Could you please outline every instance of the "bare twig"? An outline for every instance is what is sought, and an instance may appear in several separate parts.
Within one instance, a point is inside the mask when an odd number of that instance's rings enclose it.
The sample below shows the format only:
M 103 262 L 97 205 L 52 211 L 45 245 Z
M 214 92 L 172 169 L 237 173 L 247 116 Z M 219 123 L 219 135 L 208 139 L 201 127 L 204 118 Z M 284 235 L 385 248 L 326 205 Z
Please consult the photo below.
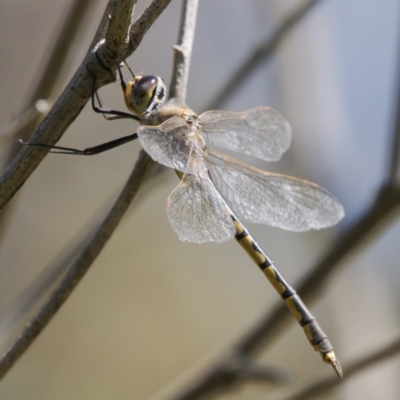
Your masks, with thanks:
M 80 281 L 87 271 L 110 237 L 112 233 L 116 228 L 125 212 L 136 194 L 143 178 L 153 163 L 149 156 L 142 150 L 138 161 L 132 173 L 119 197 L 101 226 L 92 239 L 89 244 L 67 273 L 65 277 L 50 297 L 10 349 L 4 355 L 0 361 L 0 379 L 4 376 L 46 326 Z
M 262 63 L 268 60 L 280 45 L 287 34 L 291 32 L 292 30 L 304 16 L 308 14 L 312 7 L 317 4 L 320 0 L 307 0 L 302 5 L 297 8 L 285 19 L 281 23 L 273 35 L 255 48 L 242 65 L 240 65 L 228 80 L 224 86 L 206 106 L 203 110 L 213 110 L 221 107 L 226 100 L 232 96 L 242 87 L 246 80 L 246 77 L 250 77 L 252 72 Z
M 32 142 L 39 142 L 54 145 L 81 111 L 91 95 L 92 77 L 87 70 L 87 65 L 91 66 L 98 79 L 99 84 L 104 85 L 111 82 L 115 79 L 114 74 L 100 66 L 94 53 L 90 51 L 74 76 L 47 116 L 43 121 L 31 139 Z M 40 163 L 47 153 L 48 149 L 36 146 L 25 146 L 8 167 L 0 179 L 0 209 L 1 211 Z M 136 47 L 129 47 L 129 52 L 124 54 L 124 58 L 137 47 L 150 26 L 170 2 L 170 0 L 154 0 L 142 16 L 133 24 L 130 35 L 130 43 L 134 42 Z M 113 38 L 120 37 L 123 43 L 127 35 L 112 22 L 121 20 L 113 16 L 123 15 L 120 11 L 129 0 L 110 1 L 113 5 L 110 21 L 107 26 L 105 20 L 100 24 L 102 31 L 106 27 L 115 33 L 109 33 Z M 112 59 L 112 54 L 116 54 L 119 48 L 117 42 L 98 44 L 99 59 L 106 60 Z M 108 14 L 104 14 L 103 19 L 109 19 Z M 131 15 L 124 16 L 130 21 Z M 99 37 L 99 31 L 94 37 Z M 132 34 L 136 35 L 133 40 Z M 116 64 L 114 59 L 112 65 Z M 106 63 L 104 66 L 109 67 Z
M 198 4 L 198 0 L 194 0 L 190 1 L 182 1 L 182 11 L 181 22 L 177 44 L 174 47 L 174 65 L 170 88 L 170 98 L 177 104 L 185 105 L 186 91 L 188 81 L 190 65 L 190 59 L 192 50 Z
M 346 375 L 346 380 L 364 370 L 384 361 L 389 361 L 391 358 L 396 357 L 400 354 L 400 337 L 387 345 L 385 347 L 355 361 L 350 362 L 345 365 Z M 343 383 L 344 382 L 333 378 L 327 378 L 308 386 L 287 398 L 287 400 L 309 400 L 325 394 Z
M 143 13 L 135 22 L 130 29 L 129 36 L 129 42 L 126 47 L 122 48 L 119 54 L 121 59 L 126 59 L 136 50 L 140 43 L 144 35 L 148 30 L 154 22 L 169 4 L 171 0 L 153 0 Z
M 290 376 L 285 371 L 270 367 L 263 366 L 258 364 L 253 360 L 242 354 L 237 353 L 233 353 L 228 356 L 223 358 L 203 375 L 199 375 L 198 379 L 195 380 L 192 385 L 186 388 L 178 394 L 168 397 L 169 400 L 191 400 L 209 398 L 230 389 L 234 386 L 248 382 L 255 382 L 255 381 L 278 385 L 286 383 L 290 380 Z

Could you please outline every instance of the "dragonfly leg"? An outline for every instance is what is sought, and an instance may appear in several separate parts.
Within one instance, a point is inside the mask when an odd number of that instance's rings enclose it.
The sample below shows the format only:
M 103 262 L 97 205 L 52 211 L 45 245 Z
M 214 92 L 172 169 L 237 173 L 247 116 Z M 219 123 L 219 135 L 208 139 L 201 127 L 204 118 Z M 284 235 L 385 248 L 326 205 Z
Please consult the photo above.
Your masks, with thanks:
M 343 373 L 340 365 L 334 353 L 333 348 L 326 335 L 322 330 L 295 290 L 287 283 L 268 256 L 261 248 L 258 244 L 229 208 L 228 209 L 237 232 L 235 237 L 238 242 L 260 268 L 271 284 L 285 302 L 290 311 L 303 329 L 307 338 L 314 349 L 319 352 L 322 358 L 326 363 L 331 364 L 337 375 L 343 379 Z
M 94 112 L 99 113 L 104 115 L 105 119 L 109 120 L 118 119 L 133 119 L 137 121 L 141 120 L 140 118 L 133 114 L 121 111 L 110 109 L 104 109 L 101 102 L 100 98 L 95 88 L 96 78 L 94 74 L 88 66 L 87 69 L 91 76 L 93 80 L 92 85 L 92 94 L 91 98 L 92 108 Z M 120 69 L 118 62 L 117 64 L 119 71 Z M 96 105 L 96 101 L 98 102 L 99 106 Z
M 59 146 L 54 146 L 42 143 L 31 143 L 25 142 L 20 139 L 19 142 L 26 145 L 32 146 L 36 146 L 50 148 L 52 153 L 66 154 L 81 155 L 95 155 L 101 153 L 119 146 L 131 141 L 137 139 L 137 134 L 136 133 L 129 135 L 110 141 L 101 144 L 93 147 L 86 148 L 82 150 L 78 149 Z
M 125 59 L 124 62 L 124 63 L 126 67 L 127 67 L 131 74 L 133 78 L 134 79 L 135 79 L 135 75 L 133 71 L 130 67 L 126 61 Z

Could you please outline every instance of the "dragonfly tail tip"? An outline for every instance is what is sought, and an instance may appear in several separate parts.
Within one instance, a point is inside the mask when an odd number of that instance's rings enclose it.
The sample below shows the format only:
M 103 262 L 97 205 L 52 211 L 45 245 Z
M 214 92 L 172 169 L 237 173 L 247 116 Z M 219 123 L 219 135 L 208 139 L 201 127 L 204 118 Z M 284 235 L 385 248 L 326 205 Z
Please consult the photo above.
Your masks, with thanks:
M 338 360 L 333 360 L 331 364 L 334 370 L 338 376 L 339 378 L 343 379 L 343 373 L 342 369 Z

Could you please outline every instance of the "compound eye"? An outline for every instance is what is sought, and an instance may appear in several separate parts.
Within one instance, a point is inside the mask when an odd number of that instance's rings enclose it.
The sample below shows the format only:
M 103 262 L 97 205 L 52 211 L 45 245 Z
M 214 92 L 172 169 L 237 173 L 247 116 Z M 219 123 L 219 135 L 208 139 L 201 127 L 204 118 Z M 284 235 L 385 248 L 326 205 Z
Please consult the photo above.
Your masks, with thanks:
M 152 75 L 143 76 L 140 80 L 135 83 L 134 90 L 134 96 L 137 101 L 141 100 L 145 97 L 151 97 L 153 92 L 157 85 L 158 79 L 156 76 Z

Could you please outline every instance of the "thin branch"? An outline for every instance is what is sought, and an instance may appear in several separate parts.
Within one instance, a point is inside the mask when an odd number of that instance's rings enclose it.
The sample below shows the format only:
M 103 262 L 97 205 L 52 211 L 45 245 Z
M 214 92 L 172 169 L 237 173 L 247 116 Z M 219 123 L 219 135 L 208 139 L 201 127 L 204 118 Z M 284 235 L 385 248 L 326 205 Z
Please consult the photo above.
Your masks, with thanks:
M 150 158 L 146 153 L 142 150 L 134 169 L 124 188 L 110 212 L 80 257 L 76 260 L 59 285 L 31 322 L 26 327 L 20 336 L 10 349 L 6 352 L 0 361 L 0 379 L 4 376 L 19 358 L 28 348 L 52 318 L 66 300 L 83 277 L 110 237 L 118 225 L 122 217 L 135 196 L 145 175 L 154 162 Z
M 232 387 L 248 382 L 262 382 L 276 385 L 280 385 L 290 382 L 290 377 L 288 373 L 280 369 L 259 365 L 251 359 L 238 353 L 233 353 L 229 356 L 224 358 L 210 369 L 207 373 L 200 376 L 191 386 L 186 388 L 178 394 L 168 398 L 171 400 L 193 400 L 206 398 L 220 394 L 227 390 L 232 390 Z
M 346 382 L 350 378 L 370 367 L 375 366 L 380 363 L 388 361 L 393 357 L 397 357 L 400 353 L 400 337 L 385 346 L 385 347 L 355 361 L 350 362 L 345 365 L 346 375 Z M 323 395 L 342 384 L 343 384 L 343 381 L 332 378 L 327 378 L 306 387 L 298 392 L 287 398 L 287 400 L 308 400 Z
M 59 34 L 53 44 L 49 46 L 49 56 L 45 62 L 40 64 L 39 72 L 36 76 L 40 77 L 36 80 L 35 88 L 27 98 L 27 105 L 33 105 L 40 99 L 48 99 L 59 77 L 60 71 L 69 55 L 71 44 L 76 40 L 80 28 L 94 5 L 91 0 L 74 0 L 66 16 Z
M 21 321 L 26 320 L 28 315 L 32 316 L 37 310 L 39 304 L 40 306 L 65 275 L 68 270 L 95 234 L 105 216 L 110 211 L 110 206 L 115 200 L 115 193 L 113 193 L 103 203 L 90 217 L 80 231 L 74 234 L 68 242 L 63 244 L 62 248 L 58 252 L 48 264 L 42 268 L 41 272 L 30 282 L 28 286 L 21 291 L 14 300 L 0 316 L 0 348 L 4 348 L 12 333 L 16 331 L 16 327 L 21 325 Z M 150 182 L 156 168 L 152 168 L 152 173 L 146 174 L 146 179 L 141 186 L 141 196 L 135 196 L 135 206 L 138 206 L 138 201 L 143 195 L 143 189 L 147 187 L 147 191 L 155 188 Z M 125 215 L 130 215 L 128 210 Z
M 47 116 L 43 121 L 31 139 L 32 142 L 39 142 L 54 145 L 79 114 L 91 96 L 92 77 L 87 70 L 87 65 L 92 66 L 92 72 L 96 74 L 99 84 L 105 85 L 115 80 L 114 74 L 106 70 L 99 64 L 94 52 L 90 51 L 74 76 Z M 35 146 L 25 146 L 10 164 L 0 179 L 0 209 L 1 211 L 37 167 L 48 152 L 46 148 Z M 132 26 L 131 33 L 136 35 L 134 39 L 130 35 L 130 40 L 138 44 L 151 25 L 169 3 L 170 0 L 154 0 L 145 12 Z M 100 25 L 102 30 L 106 25 L 109 31 L 119 32 L 119 36 L 124 43 L 126 36 L 113 21 L 120 21 L 112 15 L 122 15 L 119 9 L 123 9 L 128 0 L 122 0 L 118 1 L 110 0 L 113 5 L 109 24 L 108 21 L 109 16 L 106 12 Z M 107 60 L 112 59 L 112 54 L 116 54 L 118 47 L 116 42 L 97 45 L 100 59 Z M 112 37 L 118 37 L 117 33 L 111 33 Z M 126 19 L 130 21 L 131 15 L 126 15 Z M 94 37 L 98 38 L 98 32 Z M 115 64 L 115 58 L 112 63 Z
M 198 0 L 182 1 L 182 11 L 180 28 L 177 43 L 174 47 L 174 65 L 170 88 L 170 97 L 174 103 L 185 105 L 186 92 L 189 74 L 191 54 L 192 50 L 196 19 L 198 4 Z
M 135 22 L 130 29 L 129 36 L 129 40 L 128 45 L 122 48 L 119 54 L 121 59 L 125 59 L 129 57 L 138 47 L 142 39 L 145 34 L 155 21 L 169 4 L 171 0 L 153 0 L 143 13 Z
M 89 0 L 74 0 L 63 21 L 62 26 L 55 40 L 48 47 L 49 50 L 45 53 L 50 55 L 44 63 L 41 63 L 39 73 L 35 75 L 35 84 L 33 90 L 25 95 L 26 100 L 23 107 L 24 111 L 13 120 L 0 134 L 0 146 L 16 136 L 21 136 L 23 133 L 31 131 L 36 127 L 43 115 L 47 114 L 48 110 L 43 107 L 36 106 L 39 100 L 48 101 L 55 84 L 59 78 L 63 67 L 67 58 L 70 53 L 71 44 L 76 40 L 77 34 L 94 3 Z
M 282 21 L 273 35 L 255 48 L 242 65 L 240 65 L 228 80 L 224 86 L 206 106 L 203 110 L 211 110 L 219 108 L 241 88 L 251 74 L 260 64 L 269 60 L 274 53 L 281 44 L 285 38 L 292 30 L 311 9 L 314 6 L 320 1 L 318 0 L 307 0 L 302 5 L 297 8 L 286 18 Z

